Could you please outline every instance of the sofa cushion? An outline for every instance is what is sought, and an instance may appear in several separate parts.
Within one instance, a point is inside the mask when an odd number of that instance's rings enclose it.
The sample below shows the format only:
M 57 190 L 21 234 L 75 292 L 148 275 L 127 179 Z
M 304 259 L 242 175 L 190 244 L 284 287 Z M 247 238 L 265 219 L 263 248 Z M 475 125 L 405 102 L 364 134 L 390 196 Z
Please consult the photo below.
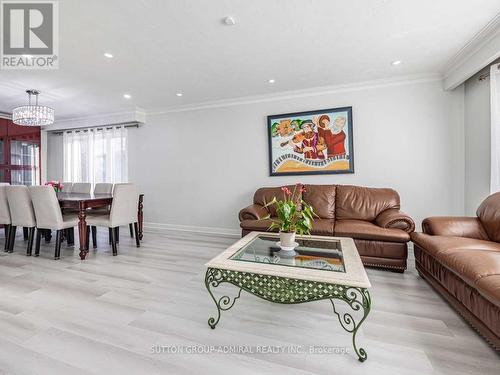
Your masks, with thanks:
M 328 236 L 332 236 L 334 235 L 334 231 L 335 221 L 331 219 L 314 219 L 311 234 L 316 235 Z
M 500 347 L 500 309 L 498 305 L 499 301 L 492 301 L 483 294 L 486 289 L 482 287 L 478 287 L 484 279 L 486 281 L 492 276 L 485 276 L 472 286 L 454 272 L 450 270 L 438 261 L 424 249 L 417 245 L 415 247 L 415 255 L 417 268 L 432 285 L 451 302 L 452 305 L 472 324 L 478 329 L 480 333 L 493 343 Z M 492 289 L 485 294 L 491 295 Z
M 481 204 L 477 210 L 477 215 L 479 218 L 490 239 L 497 242 L 500 242 L 500 192 L 488 196 Z
M 307 203 L 312 206 L 315 212 L 320 218 L 325 219 L 335 219 L 335 197 L 336 185 L 304 185 L 305 190 L 302 194 L 302 199 Z
M 483 277 L 476 282 L 477 289 L 481 294 L 491 302 L 500 308 L 500 273 L 495 275 L 491 275 Z M 498 323 L 500 325 L 500 319 Z
M 283 187 L 264 187 L 257 190 L 254 195 L 254 203 L 259 205 L 264 206 L 273 200 L 274 197 L 279 200 L 281 200 L 284 198 L 283 191 L 280 189 Z M 271 216 L 272 217 L 276 217 L 276 209 L 275 205 L 271 205 L 266 208 Z M 301 199 L 301 195 L 300 191 L 296 191 L 295 197 L 298 199 Z M 295 188 L 295 185 L 288 185 L 287 187 L 293 192 Z
M 372 188 L 344 185 L 337 185 L 336 193 L 335 216 L 337 220 L 352 219 L 359 220 L 374 221 L 377 216 L 382 212 L 390 208 L 400 209 L 400 201 L 398 193 L 395 190 L 386 188 Z
M 243 229 L 250 231 L 257 231 L 266 232 L 273 221 L 270 219 L 264 219 L 262 220 L 244 220 L 240 222 L 240 227 Z
M 496 251 L 482 250 L 476 250 L 457 249 L 453 250 L 448 250 L 445 254 L 440 253 L 439 261 L 446 267 L 459 276 L 473 287 L 483 277 L 494 275 L 500 275 L 500 252 Z
M 311 233 L 313 235 L 333 236 L 334 228 L 335 223 L 334 220 L 324 219 L 316 219 L 313 223 L 313 227 Z M 257 231 L 266 232 L 271 224 L 272 218 L 271 219 L 257 220 L 244 220 L 240 222 L 240 227 L 248 231 Z
M 444 266 L 472 287 L 477 289 L 484 297 L 497 304 L 500 304 L 500 244 L 490 241 L 479 240 L 470 238 L 445 236 L 435 236 L 419 233 L 413 233 L 411 236 L 413 242 L 420 248 L 431 255 Z
M 413 232 L 411 236 L 412 241 L 414 242 L 437 259 L 444 255 L 450 251 L 454 251 L 458 249 L 463 250 L 473 250 L 496 251 L 500 252 L 500 244 L 494 242 L 463 237 L 443 236 L 434 236 L 426 234 Z
M 410 238 L 409 234 L 402 230 L 389 228 L 382 228 L 372 223 L 361 220 L 336 220 L 334 231 L 335 236 L 347 237 L 351 237 L 355 239 L 361 239 L 396 242 L 408 242 Z

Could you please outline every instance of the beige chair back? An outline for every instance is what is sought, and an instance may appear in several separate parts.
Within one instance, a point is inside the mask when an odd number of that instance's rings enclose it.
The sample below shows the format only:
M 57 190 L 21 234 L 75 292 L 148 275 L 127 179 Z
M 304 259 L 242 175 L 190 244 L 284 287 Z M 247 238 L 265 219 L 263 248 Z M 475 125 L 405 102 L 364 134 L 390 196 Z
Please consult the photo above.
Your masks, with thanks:
M 0 224 L 3 225 L 10 225 L 11 223 L 10 211 L 7 199 L 6 191 L 6 187 L 10 185 L 7 183 L 0 183 Z
M 91 192 L 91 184 L 89 183 L 74 183 L 72 187 L 71 193 L 80 194 L 90 194 Z
M 61 211 L 55 191 L 52 186 L 30 186 L 29 190 L 35 214 L 37 226 L 40 229 L 60 229 L 63 225 L 63 220 Z
M 139 197 L 139 192 L 137 186 L 133 184 L 115 184 L 114 188 L 113 197 L 110 214 L 110 226 L 115 227 L 137 222 L 137 216 Z
M 71 193 L 72 191 L 73 183 L 71 182 L 63 182 L 63 187 L 61 191 L 61 192 L 66 193 Z
M 12 226 L 27 227 L 31 228 L 36 226 L 36 221 L 29 190 L 25 185 L 15 185 L 13 186 L 6 186 L 6 193 L 11 215 L 11 222 Z
M 113 192 L 113 184 L 111 183 L 97 183 L 94 188 L 94 194 L 112 194 Z

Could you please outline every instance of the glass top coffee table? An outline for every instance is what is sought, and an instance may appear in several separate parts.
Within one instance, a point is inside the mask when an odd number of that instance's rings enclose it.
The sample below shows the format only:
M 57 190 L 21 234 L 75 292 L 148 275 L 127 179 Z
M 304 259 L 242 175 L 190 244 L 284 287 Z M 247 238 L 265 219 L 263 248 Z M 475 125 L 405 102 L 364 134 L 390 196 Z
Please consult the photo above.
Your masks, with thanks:
M 353 239 L 318 236 L 296 236 L 299 246 L 295 248 L 295 254 L 281 251 L 278 245 L 279 235 L 275 233 L 251 232 L 206 264 L 207 268 L 205 283 L 207 289 L 217 308 L 217 318 L 211 317 L 207 322 L 213 330 L 220 320 L 221 311 L 229 310 L 240 296 L 243 290 L 268 301 L 284 304 L 295 304 L 329 299 L 332 305 L 334 313 L 343 328 L 352 335 L 353 347 L 360 361 L 366 360 L 367 356 L 365 349 L 356 347 L 356 333 L 370 311 L 371 299 L 368 290 L 371 286 L 361 261 Z M 212 289 L 224 283 L 228 283 L 240 288 L 235 297 L 225 296 L 217 298 Z M 341 312 L 335 304 L 341 301 L 350 308 L 348 312 Z

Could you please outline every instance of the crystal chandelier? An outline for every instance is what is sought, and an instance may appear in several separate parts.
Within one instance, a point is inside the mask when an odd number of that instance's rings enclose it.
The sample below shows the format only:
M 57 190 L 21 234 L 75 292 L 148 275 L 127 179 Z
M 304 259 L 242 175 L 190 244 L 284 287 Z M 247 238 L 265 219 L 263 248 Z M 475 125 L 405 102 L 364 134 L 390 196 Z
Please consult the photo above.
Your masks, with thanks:
M 29 99 L 28 105 L 22 106 L 17 107 L 13 109 L 12 119 L 14 123 L 18 125 L 29 126 L 37 126 L 50 125 L 54 123 L 54 109 L 49 107 L 45 106 L 38 105 L 38 96 L 41 92 L 35 89 L 25 90 L 28 95 Z M 33 106 L 31 103 L 31 99 L 32 95 L 35 96 L 35 103 Z

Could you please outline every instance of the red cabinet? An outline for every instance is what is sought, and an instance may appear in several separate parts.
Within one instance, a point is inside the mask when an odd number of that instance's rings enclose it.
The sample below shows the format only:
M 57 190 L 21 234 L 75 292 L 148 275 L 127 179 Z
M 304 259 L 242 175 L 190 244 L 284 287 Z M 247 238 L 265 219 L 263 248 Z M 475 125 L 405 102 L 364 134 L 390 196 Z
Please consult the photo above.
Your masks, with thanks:
M 20 126 L 13 124 L 11 120 L 0 118 L 0 182 L 7 182 L 17 185 L 26 185 L 28 186 L 40 184 L 40 146 L 41 132 L 40 127 L 36 127 Z

